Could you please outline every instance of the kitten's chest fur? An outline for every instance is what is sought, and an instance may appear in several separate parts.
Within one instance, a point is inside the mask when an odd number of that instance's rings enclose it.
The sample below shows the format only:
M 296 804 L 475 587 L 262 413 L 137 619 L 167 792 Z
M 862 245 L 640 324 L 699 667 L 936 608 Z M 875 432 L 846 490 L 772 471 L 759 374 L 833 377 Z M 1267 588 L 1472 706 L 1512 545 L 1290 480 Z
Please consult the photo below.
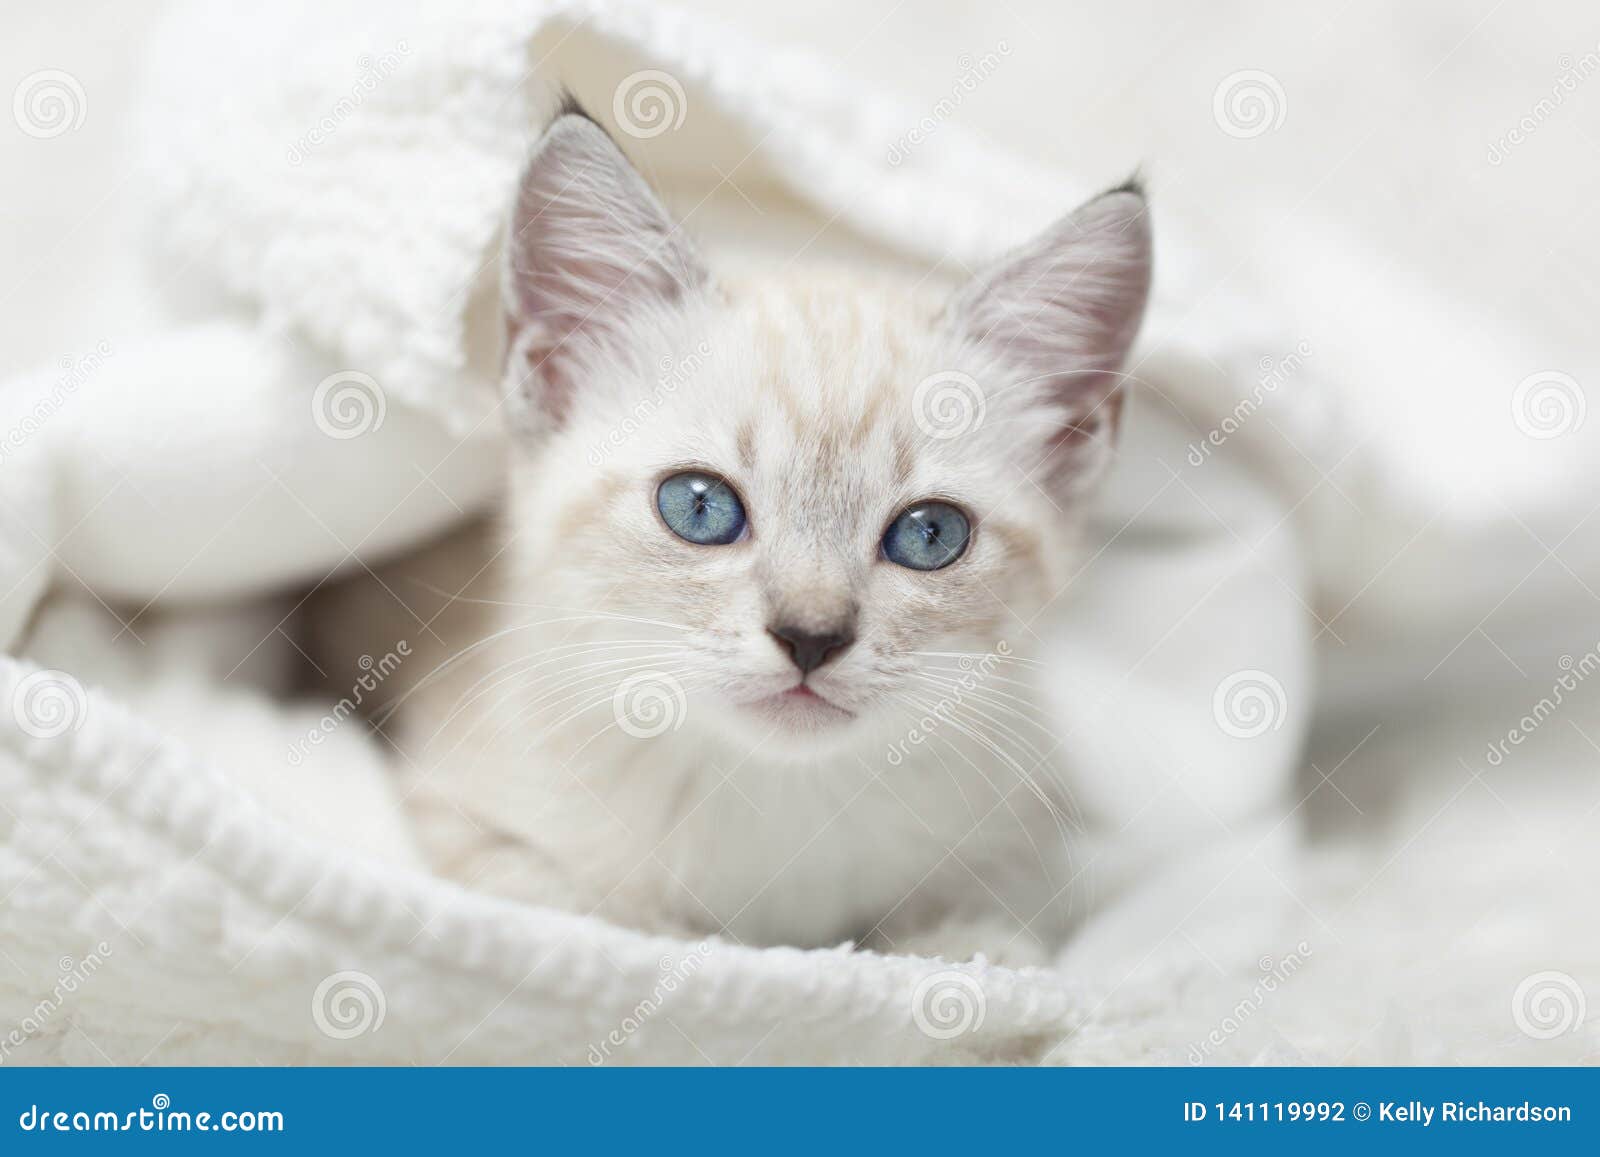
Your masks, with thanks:
M 481 524 L 318 602 L 314 634 L 348 656 L 374 653 L 405 637 L 413 652 L 400 676 L 389 679 L 384 734 L 393 746 L 405 799 L 426 854 L 439 872 L 478 889 L 665 933 L 725 934 L 750 944 L 830 945 L 853 939 L 892 949 L 917 930 L 975 913 L 1005 912 L 1007 921 L 1041 939 L 1051 937 L 1070 898 L 1069 832 L 1058 804 L 1042 802 L 990 738 L 974 738 L 955 723 L 923 717 L 919 742 L 904 741 L 918 721 L 908 716 L 877 739 L 813 762 L 773 761 L 759 746 L 742 748 L 690 724 L 644 737 L 618 728 L 610 697 L 624 670 L 647 671 L 639 649 L 611 649 L 580 616 L 507 607 L 506 602 L 538 603 L 538 591 L 510 592 L 495 562 L 494 531 Z

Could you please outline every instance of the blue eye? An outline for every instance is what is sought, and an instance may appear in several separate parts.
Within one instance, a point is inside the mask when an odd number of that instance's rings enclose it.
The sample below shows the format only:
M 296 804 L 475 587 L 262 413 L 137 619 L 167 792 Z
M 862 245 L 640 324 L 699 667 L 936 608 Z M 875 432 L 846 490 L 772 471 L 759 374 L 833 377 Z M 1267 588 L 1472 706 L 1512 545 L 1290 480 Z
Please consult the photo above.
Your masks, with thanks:
M 886 532 L 883 541 L 883 553 L 890 561 L 908 568 L 927 571 L 939 569 L 955 561 L 964 551 L 970 538 L 970 524 L 964 513 L 953 505 L 936 501 L 924 501 L 909 507 L 895 519 Z
M 746 525 L 746 514 L 738 497 L 726 483 L 716 476 L 693 471 L 671 475 L 661 482 L 656 495 L 657 507 L 667 526 L 682 539 L 701 545 L 722 545 L 734 542 L 740 537 Z

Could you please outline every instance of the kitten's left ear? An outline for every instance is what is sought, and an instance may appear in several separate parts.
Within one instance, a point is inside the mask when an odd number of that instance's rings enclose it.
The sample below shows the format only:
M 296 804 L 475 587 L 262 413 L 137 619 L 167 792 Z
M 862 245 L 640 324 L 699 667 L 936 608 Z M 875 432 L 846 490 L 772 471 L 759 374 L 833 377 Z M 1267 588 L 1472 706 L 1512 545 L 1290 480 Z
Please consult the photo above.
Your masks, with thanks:
M 693 246 L 607 132 L 568 97 L 521 174 L 508 231 L 502 293 L 508 341 L 507 377 L 534 411 L 557 423 L 567 414 L 587 370 L 630 345 L 633 326 L 675 305 L 708 279 Z
M 1146 197 L 1138 182 L 1132 181 L 1087 203 L 974 278 L 951 302 L 948 315 L 965 339 L 982 346 L 1023 373 L 1040 388 L 1018 392 L 1048 402 L 1063 410 L 1063 422 L 1051 454 L 1057 471 L 1077 475 L 1091 472 L 1092 461 L 1107 458 L 1123 397 L 1121 368 L 1142 320 L 1151 280 L 1152 246 Z

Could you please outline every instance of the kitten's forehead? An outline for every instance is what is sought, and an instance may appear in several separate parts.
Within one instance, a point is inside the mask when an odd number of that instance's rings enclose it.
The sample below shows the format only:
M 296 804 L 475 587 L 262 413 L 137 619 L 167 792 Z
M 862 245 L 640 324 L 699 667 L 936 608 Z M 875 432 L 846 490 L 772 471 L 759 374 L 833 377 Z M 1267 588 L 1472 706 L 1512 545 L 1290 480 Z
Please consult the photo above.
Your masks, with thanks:
M 833 497 L 875 487 L 910 485 L 919 457 L 931 447 L 914 420 L 912 401 L 915 387 L 937 360 L 933 303 L 909 292 L 846 286 L 824 276 L 791 284 L 734 286 L 727 290 L 727 304 L 710 328 L 706 371 L 696 377 L 692 392 L 718 442 L 742 474 L 794 490 L 832 492 Z

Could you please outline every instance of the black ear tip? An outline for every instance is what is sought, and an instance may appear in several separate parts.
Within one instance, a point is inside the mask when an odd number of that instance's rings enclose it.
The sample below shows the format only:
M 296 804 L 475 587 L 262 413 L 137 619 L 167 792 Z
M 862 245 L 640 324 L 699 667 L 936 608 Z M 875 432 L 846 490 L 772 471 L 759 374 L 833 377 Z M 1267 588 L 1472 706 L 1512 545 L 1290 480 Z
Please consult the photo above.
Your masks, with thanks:
M 567 117 L 578 117 L 604 132 L 604 128 L 586 109 L 571 90 L 563 86 L 559 91 L 556 110 L 550 119 L 549 128 Z
M 1143 200 L 1149 200 L 1144 176 L 1141 170 L 1135 170 L 1129 177 L 1120 184 L 1105 191 L 1102 196 L 1123 193 L 1131 194 Z

